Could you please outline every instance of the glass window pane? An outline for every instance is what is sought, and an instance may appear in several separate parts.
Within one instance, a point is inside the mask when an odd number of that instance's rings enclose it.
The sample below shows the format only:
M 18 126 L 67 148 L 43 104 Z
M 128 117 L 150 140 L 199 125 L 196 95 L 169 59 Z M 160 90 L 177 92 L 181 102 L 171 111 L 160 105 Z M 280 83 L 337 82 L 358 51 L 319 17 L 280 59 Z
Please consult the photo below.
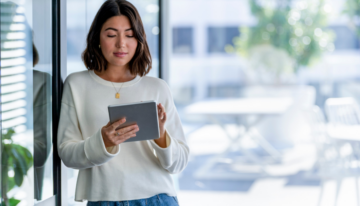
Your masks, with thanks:
M 354 143 L 359 144 L 360 138 L 352 139 L 355 130 L 360 130 L 360 92 L 360 20 L 360 2 L 356 0 L 303 0 L 299 1 L 265 0 L 169 0 L 169 16 L 163 17 L 169 20 L 172 34 L 164 35 L 171 37 L 173 55 L 169 56 L 169 83 L 184 129 L 190 151 L 189 164 L 176 180 L 179 186 L 179 201 L 185 205 L 194 205 L 194 197 L 201 200 L 202 205 L 216 205 L 220 202 L 224 205 L 242 205 L 291 205 L 295 202 L 299 205 L 357 204 L 357 192 L 350 193 L 356 185 L 343 184 L 347 181 L 356 183 L 359 170 L 358 148 Z M 340 188 L 337 199 L 334 187 Z M 339 178 L 343 183 L 335 183 Z
M 360 41 L 355 31 L 347 26 L 345 25 L 336 25 L 332 26 L 329 26 L 329 30 L 330 29 L 335 33 L 336 37 L 334 43 L 336 50 L 349 50 L 360 49 Z
M 173 53 L 176 54 L 192 54 L 193 52 L 193 28 L 189 27 L 177 27 L 173 28 Z
M 52 89 L 52 40 L 51 1 L 43 0 L 33 1 L 33 66 L 33 108 L 34 130 L 34 198 L 38 201 L 47 199 L 53 196 L 53 173 L 52 130 L 52 103 L 51 99 Z
M 209 27 L 208 30 L 208 52 L 211 53 L 226 53 L 225 48 L 228 45 L 234 46 L 233 40 L 240 35 L 239 28 L 240 27 L 232 27 L 228 26 L 230 27 Z
M 33 82 L 32 27 L 32 4 L 18 1 L 0 1 L 1 17 L 1 86 L 1 132 L 2 136 L 1 141 L 1 194 L 2 204 L 9 205 L 10 200 L 25 204 L 33 202 L 33 185 L 31 184 L 34 180 L 33 174 L 34 170 L 33 164 L 34 150 L 34 135 L 33 130 L 34 126 L 33 119 Z
M 51 48 L 51 6 L 49 1 L 0 1 L 1 15 L 1 100 L 1 149 L 1 192 L 2 204 L 11 205 L 31 205 L 34 201 L 46 199 L 53 196 L 52 159 L 52 133 L 51 129 L 52 119 L 51 96 L 52 52 Z

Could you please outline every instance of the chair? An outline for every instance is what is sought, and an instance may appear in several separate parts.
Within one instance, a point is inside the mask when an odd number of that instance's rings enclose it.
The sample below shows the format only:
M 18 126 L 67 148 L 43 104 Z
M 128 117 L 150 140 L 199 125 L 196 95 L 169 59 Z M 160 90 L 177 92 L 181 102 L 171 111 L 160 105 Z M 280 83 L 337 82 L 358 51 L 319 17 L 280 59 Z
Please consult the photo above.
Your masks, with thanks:
M 354 98 L 350 97 L 345 97 L 347 98 L 330 98 L 326 100 L 325 105 L 325 109 L 328 119 L 330 126 L 334 127 L 341 126 L 360 126 L 360 110 L 359 106 Z M 360 138 L 359 141 L 352 141 L 351 144 L 353 150 L 353 154 L 355 157 L 358 163 L 358 167 L 359 169 L 360 157 Z M 346 129 L 346 127 L 343 128 Z
M 302 143 L 310 140 L 310 127 L 303 113 L 303 109 L 311 108 L 315 104 L 316 94 L 315 88 L 311 86 L 285 86 L 281 87 L 260 87 L 252 88 L 247 91 L 243 91 L 244 97 L 291 97 L 294 103 L 289 108 L 285 113 L 279 116 L 269 116 L 263 119 L 261 123 L 258 124 L 256 129 L 268 140 L 274 143 L 286 143 L 289 145 L 294 145 L 298 143 Z
M 347 97 L 345 98 L 330 98 L 326 100 L 325 105 L 325 110 L 327 118 L 328 118 L 329 126 L 336 127 L 340 125 L 344 126 L 352 126 L 356 125 L 360 126 L 360 111 L 359 106 L 354 98 Z M 356 176 L 356 194 L 358 206 L 360 202 L 359 199 L 359 187 L 358 183 L 359 175 L 359 165 L 360 155 L 359 151 L 360 145 L 360 138 L 359 141 L 355 141 L 337 140 L 335 144 L 342 159 L 342 163 L 340 168 L 336 168 L 342 173 L 338 174 L 336 200 L 341 186 L 341 180 L 342 176 Z M 348 151 L 346 157 L 341 156 L 341 154 L 345 154 L 340 150 L 344 150 L 345 147 Z M 353 168 L 354 164 L 352 163 L 355 162 L 356 168 Z
M 352 176 L 357 176 L 357 174 L 351 173 L 351 169 L 349 166 L 354 158 L 351 151 L 347 153 L 341 152 L 345 149 L 351 147 L 348 142 L 338 142 L 331 138 L 327 134 L 327 123 L 324 115 L 322 111 L 319 107 L 314 105 L 313 107 L 306 110 L 305 113 L 310 124 L 312 133 L 313 141 L 316 147 L 317 153 L 317 157 L 316 161 L 312 170 L 306 174 L 307 178 L 320 178 L 321 182 L 321 189 L 319 197 L 318 205 L 320 206 L 322 198 L 324 191 L 324 186 L 326 181 L 330 179 L 336 179 L 336 193 L 334 203 L 336 205 L 343 180 L 345 177 Z M 357 193 L 358 195 L 359 189 L 357 183 L 356 186 Z M 359 196 L 357 196 L 357 201 L 359 205 Z
M 360 112 L 359 107 L 355 99 L 350 97 L 346 97 L 348 98 L 330 98 L 326 100 L 325 105 L 325 109 L 329 122 L 330 123 L 336 125 L 336 124 L 351 125 L 360 125 Z

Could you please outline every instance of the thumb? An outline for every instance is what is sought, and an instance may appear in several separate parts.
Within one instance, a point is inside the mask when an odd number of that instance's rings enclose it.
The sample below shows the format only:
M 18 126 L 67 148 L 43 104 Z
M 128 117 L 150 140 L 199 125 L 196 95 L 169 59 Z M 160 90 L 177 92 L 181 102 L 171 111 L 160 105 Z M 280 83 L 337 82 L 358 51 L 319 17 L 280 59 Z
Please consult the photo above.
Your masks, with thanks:
M 111 125 L 110 121 L 106 124 L 108 125 L 105 125 L 105 128 Z

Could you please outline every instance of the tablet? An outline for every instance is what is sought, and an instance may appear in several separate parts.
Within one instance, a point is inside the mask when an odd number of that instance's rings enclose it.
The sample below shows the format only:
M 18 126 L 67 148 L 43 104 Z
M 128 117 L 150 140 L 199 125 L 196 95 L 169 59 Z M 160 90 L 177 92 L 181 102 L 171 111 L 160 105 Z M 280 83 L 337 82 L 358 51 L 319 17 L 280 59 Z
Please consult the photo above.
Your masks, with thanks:
M 108 108 L 110 120 L 110 123 L 114 123 L 114 122 L 119 120 L 124 117 L 126 117 L 126 122 L 118 127 L 117 129 L 119 129 L 136 123 L 139 127 L 139 131 L 137 132 L 135 137 L 130 138 L 123 142 L 130 142 L 157 139 L 160 137 L 159 127 L 158 120 L 158 114 L 157 105 L 155 101 L 147 101 L 145 102 L 127 103 L 125 104 L 109 105 Z

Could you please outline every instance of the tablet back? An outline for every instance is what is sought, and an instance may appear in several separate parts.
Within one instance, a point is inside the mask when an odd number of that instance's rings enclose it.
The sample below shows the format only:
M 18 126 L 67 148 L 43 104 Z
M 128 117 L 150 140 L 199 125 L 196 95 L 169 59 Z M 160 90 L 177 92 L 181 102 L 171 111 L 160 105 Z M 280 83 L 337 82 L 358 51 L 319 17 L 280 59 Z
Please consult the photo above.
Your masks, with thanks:
M 139 127 L 139 131 L 136 133 L 136 137 L 133 137 L 125 141 L 126 142 L 140 141 L 145 140 L 156 139 L 160 137 L 159 128 L 158 124 L 157 105 L 155 101 L 149 101 L 145 102 L 141 102 L 124 104 L 114 105 L 109 105 L 108 107 L 110 122 L 113 123 L 121 118 L 126 117 L 126 122 L 117 128 L 122 128 L 137 123 Z

